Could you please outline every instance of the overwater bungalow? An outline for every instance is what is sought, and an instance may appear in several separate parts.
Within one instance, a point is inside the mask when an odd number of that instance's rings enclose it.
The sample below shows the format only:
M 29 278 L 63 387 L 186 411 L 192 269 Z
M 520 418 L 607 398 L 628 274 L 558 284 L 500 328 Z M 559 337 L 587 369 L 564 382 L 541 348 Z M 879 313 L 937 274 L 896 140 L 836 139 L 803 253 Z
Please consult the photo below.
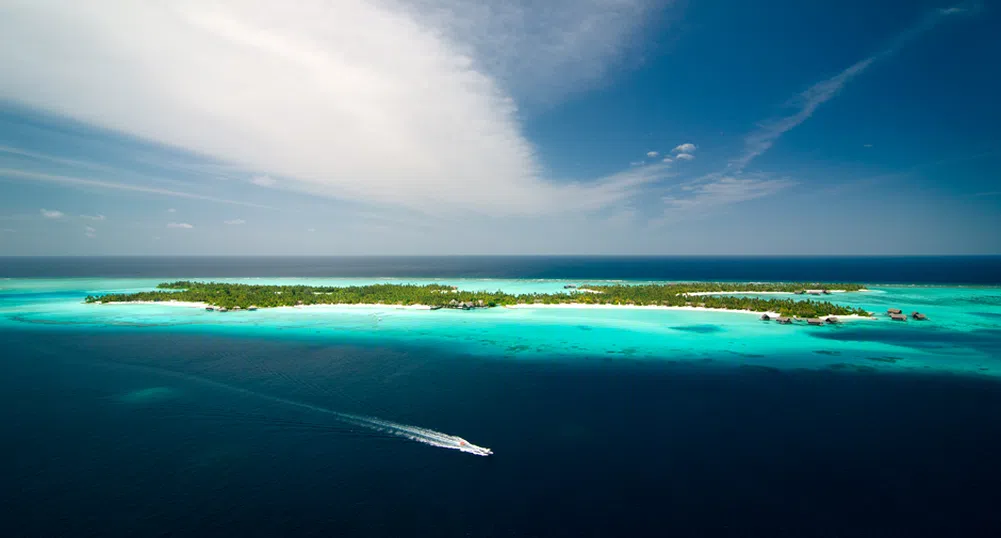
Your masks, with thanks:
M 894 314 L 890 314 L 890 316 L 891 320 L 898 321 L 906 321 L 907 317 L 904 315 L 900 313 L 896 313 Z
M 927 316 L 919 312 L 915 311 L 911 315 L 913 319 L 918 320 L 927 320 Z
M 771 316 L 767 313 L 760 315 L 760 319 L 764 321 L 771 321 Z
M 790 324 L 792 323 L 792 319 L 788 317 L 778 317 L 777 319 L 778 323 L 783 324 Z
M 211 306 L 205 308 L 206 311 L 215 311 L 215 308 Z
M 217 310 L 220 312 L 228 312 L 228 308 L 224 307 L 221 307 Z
M 430 307 L 430 310 L 434 311 L 435 310 L 439 310 L 445 307 L 442 305 L 434 305 Z
M 252 305 L 247 308 L 248 311 L 255 311 L 259 308 L 256 306 L 255 306 Z
M 807 321 L 809 325 L 820 326 L 824 324 L 824 320 L 817 318 L 809 318 Z
M 804 290 L 799 290 L 795 292 L 795 294 L 800 295 L 802 295 L 806 293 L 806 291 Z
M 836 324 L 840 322 L 840 320 L 835 316 L 828 316 L 825 321 L 829 324 Z
M 577 287 L 576 285 L 572 284 L 568 284 L 563 286 L 564 289 L 576 289 Z
M 826 290 L 822 290 L 822 293 L 825 295 L 830 295 L 831 293 L 830 291 L 825 289 Z
M 232 309 L 232 311 L 238 311 L 242 310 L 242 308 L 238 306 L 234 306 Z
M 898 314 L 902 314 L 902 310 L 897 308 L 891 308 L 887 310 L 887 313 L 891 315 Z

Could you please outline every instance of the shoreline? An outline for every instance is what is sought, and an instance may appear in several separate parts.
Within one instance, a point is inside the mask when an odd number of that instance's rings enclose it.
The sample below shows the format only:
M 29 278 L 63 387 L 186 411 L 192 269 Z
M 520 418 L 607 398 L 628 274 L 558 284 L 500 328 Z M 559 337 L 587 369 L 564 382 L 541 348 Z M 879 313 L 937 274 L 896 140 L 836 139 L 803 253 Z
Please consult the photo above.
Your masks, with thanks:
M 699 292 L 685 293 L 684 296 L 700 296 L 723 295 L 802 295 L 795 292 L 777 291 L 725 291 L 723 292 Z M 873 290 L 865 289 L 850 291 L 846 290 L 827 290 L 830 294 L 841 293 L 871 292 Z M 803 290 L 809 295 L 813 295 L 824 290 Z
M 771 317 L 779 317 L 780 313 L 774 312 L 755 311 L 744 309 L 728 309 L 691 306 L 634 305 L 599 304 L 578 303 L 554 303 L 550 304 L 526 304 L 502 305 L 496 308 L 517 310 L 528 309 L 601 309 L 624 310 L 664 310 L 687 311 L 720 312 L 761 315 L 767 314 Z M 426 311 L 430 311 L 432 307 L 428 305 L 410 305 L 370 303 L 332 303 L 322 304 L 270 307 L 258 307 L 259 311 L 269 310 L 314 309 L 322 307 L 333 308 L 385 308 Z M 163 305 L 193 308 L 220 308 L 203 302 L 173 301 L 128 301 L 104 303 L 100 302 L 94 303 L 100 305 L 110 305 L 114 304 L 127 305 Z M 875 317 L 869 317 L 853 315 L 832 315 L 841 320 L 875 320 Z M 825 319 L 831 315 L 826 315 L 819 318 Z M 481 310 L 488 310 L 492 308 L 477 308 Z
M 632 310 L 669 310 L 715 312 L 723 312 L 745 314 L 752 314 L 760 316 L 766 314 L 773 318 L 780 317 L 780 313 L 769 311 L 755 311 L 744 309 L 727 309 L 692 306 L 633 305 L 594 304 L 580 303 L 557 303 L 553 304 L 526 304 L 506 305 L 501 308 L 515 309 L 552 308 L 575 309 L 587 309 L 596 308 Z M 849 315 L 829 315 L 819 316 L 820 320 L 830 317 L 835 317 L 841 320 L 850 320 L 854 319 L 867 320 L 875 320 L 876 318 L 853 314 Z

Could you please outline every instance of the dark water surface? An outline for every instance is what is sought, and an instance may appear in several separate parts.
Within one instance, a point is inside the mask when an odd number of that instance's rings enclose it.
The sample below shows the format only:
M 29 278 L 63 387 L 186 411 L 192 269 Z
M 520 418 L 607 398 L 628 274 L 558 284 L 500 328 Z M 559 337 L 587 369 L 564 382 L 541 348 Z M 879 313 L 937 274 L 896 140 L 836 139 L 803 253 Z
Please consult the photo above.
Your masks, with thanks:
M 427 348 L 365 348 L 184 335 L 53 333 L 43 340 L 34 332 L 5 332 L 0 380 L 5 527 L 15 536 L 329 536 L 344 535 L 407 536 L 986 536 L 999 530 L 996 489 L 1001 477 L 1001 389 L 987 380 L 827 372 L 714 371 L 692 366 L 593 359 L 571 364 L 476 359 Z M 207 380 L 343 411 L 362 412 L 460 435 L 496 450 L 495 457 L 482 458 L 363 432 L 330 431 L 309 425 L 336 426 L 328 417 L 200 381 Z
M 1001 284 L 1001 256 L 919 257 L 717 257 L 695 256 L 673 257 L 485 256 L 449 257 L 49 257 L 0 257 L 0 277 L 336 277 L 446 277 L 596 279 L 812 281 L 888 283 Z

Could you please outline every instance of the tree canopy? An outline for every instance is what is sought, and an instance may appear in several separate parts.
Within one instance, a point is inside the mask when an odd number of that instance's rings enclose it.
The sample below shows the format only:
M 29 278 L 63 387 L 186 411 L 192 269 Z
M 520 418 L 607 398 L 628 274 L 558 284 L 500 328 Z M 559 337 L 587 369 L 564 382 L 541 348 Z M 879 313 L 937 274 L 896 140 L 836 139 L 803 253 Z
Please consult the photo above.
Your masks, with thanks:
M 264 285 L 229 283 L 178 281 L 158 285 L 156 290 L 127 294 L 111 294 L 87 297 L 86 302 L 188 301 L 229 308 L 255 306 L 261 308 L 285 306 L 328 304 L 360 304 L 450 306 L 453 301 L 479 303 L 489 307 L 522 304 L 565 304 L 569 303 L 615 305 L 662 306 L 694 306 L 717 309 L 777 312 L 787 316 L 812 317 L 831 315 L 870 315 L 865 310 L 835 304 L 825 301 L 733 295 L 711 295 L 715 293 L 751 292 L 801 292 L 807 290 L 859 290 L 865 287 L 857 284 L 787 283 L 712 283 L 708 282 L 628 285 L 582 285 L 577 288 L 558 293 L 511 294 L 501 291 L 468 291 L 441 284 L 383 284 L 337 287 L 298 285 Z

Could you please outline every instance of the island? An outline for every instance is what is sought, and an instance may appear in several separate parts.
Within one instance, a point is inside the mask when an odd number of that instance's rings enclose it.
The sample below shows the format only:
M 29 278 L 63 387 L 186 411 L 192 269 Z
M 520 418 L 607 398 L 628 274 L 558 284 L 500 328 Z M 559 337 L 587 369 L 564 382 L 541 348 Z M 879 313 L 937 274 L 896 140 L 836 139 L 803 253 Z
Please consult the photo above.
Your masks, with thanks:
M 175 302 L 227 311 L 263 308 L 321 305 L 391 305 L 421 307 L 432 310 L 449 309 L 473 310 L 482 308 L 548 305 L 689 308 L 774 313 L 789 317 L 818 318 L 827 316 L 870 317 L 870 313 L 863 309 L 834 304 L 830 302 L 777 297 L 761 298 L 753 294 L 795 294 L 810 289 L 837 291 L 865 291 L 865 286 L 858 284 L 787 283 L 713 283 L 709 282 L 650 284 L 584 284 L 555 293 L 510 294 L 499 290 L 494 292 L 460 290 L 452 286 L 437 284 L 379 284 L 360 286 L 259 285 L 254 284 L 178 281 L 159 284 L 156 290 L 126 294 L 110 294 L 86 297 L 85 303 L 156 303 Z

